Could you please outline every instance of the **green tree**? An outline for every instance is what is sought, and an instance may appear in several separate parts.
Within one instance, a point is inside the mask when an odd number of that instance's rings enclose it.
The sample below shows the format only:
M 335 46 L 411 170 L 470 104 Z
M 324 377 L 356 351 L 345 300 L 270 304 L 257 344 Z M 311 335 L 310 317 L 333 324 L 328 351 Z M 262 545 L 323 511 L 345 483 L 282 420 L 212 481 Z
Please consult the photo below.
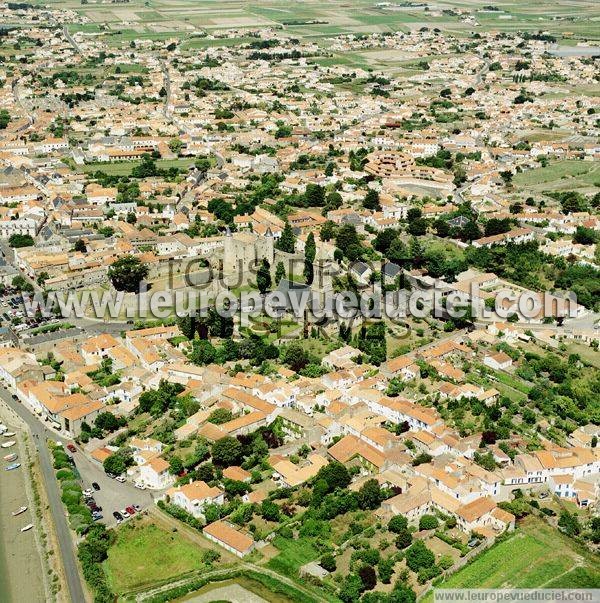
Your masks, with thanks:
M 378 566 L 378 575 L 380 580 L 385 584 L 389 584 L 393 575 L 395 561 L 393 557 L 388 558 L 383 558 L 379 561 Z
M 373 189 L 369 189 L 363 201 L 363 208 L 375 211 L 380 211 L 381 207 L 379 197 L 379 193 Z
M 34 289 L 32 284 L 26 279 L 21 275 L 19 274 L 12 278 L 11 285 L 19 291 L 29 292 L 33 292 Z
M 312 183 L 308 183 L 304 195 L 305 205 L 308 207 L 321 207 L 325 205 L 325 190 L 322 186 Z
M 239 464 L 242 457 L 242 445 L 237 439 L 229 436 L 227 436 L 214 442 L 211 449 L 211 454 L 214 464 L 224 467 L 227 467 Z
M 184 336 L 190 340 L 194 339 L 196 328 L 196 320 L 194 316 L 186 316 L 178 318 L 177 323 L 180 330 Z
M 83 239 L 79 239 L 75 242 L 73 250 L 82 253 L 86 253 L 87 251 L 86 245 Z
M 232 413 L 229 409 L 225 408 L 218 408 L 211 412 L 207 420 L 212 423 L 217 425 L 226 423 L 232 419 Z
M 347 469 L 343 464 L 337 461 L 333 461 L 321 468 L 317 474 L 316 480 L 322 479 L 329 485 L 329 491 L 333 491 L 337 488 L 346 488 L 350 483 L 351 479 Z
M 336 561 L 332 554 L 328 553 L 322 556 L 319 563 L 323 569 L 329 572 L 334 572 L 337 566 Z
M 298 372 L 307 366 L 310 361 L 310 357 L 304 348 L 298 344 L 292 343 L 285 349 L 282 360 L 284 364 L 288 365 L 291 370 Z
M 260 264 L 259 268 L 257 272 L 257 286 L 261 294 L 264 294 L 271 288 L 272 282 L 270 271 L 270 265 L 267 259 L 263 258 Z
M 277 504 L 267 499 L 261 503 L 260 515 L 266 520 L 275 522 L 279 520 L 280 514 L 280 510 Z
M 135 292 L 139 290 L 140 283 L 145 279 L 149 272 L 149 268 L 137 257 L 130 255 L 126 255 L 115 261 L 108 269 L 108 276 L 116 290 L 120 291 Z
M 114 475 L 120 475 L 126 471 L 127 466 L 125 460 L 123 456 L 116 453 L 106 458 L 103 463 L 103 467 L 105 472 Z
M 358 500 L 359 508 L 366 510 L 372 510 L 378 508 L 382 500 L 381 489 L 377 480 L 375 479 L 368 479 L 361 487 L 358 493 Z
M 294 253 L 295 247 L 296 238 L 293 232 L 291 225 L 286 220 L 281 236 L 275 245 L 276 248 L 287 253 Z
M 439 523 L 436 517 L 432 515 L 426 514 L 420 518 L 419 525 L 419 530 L 430 530 L 438 528 Z
M 314 277 L 314 263 L 316 255 L 316 245 L 313 233 L 311 231 L 307 237 L 305 248 L 304 271 L 305 280 L 307 285 L 311 285 L 313 281 Z
M 435 556 L 433 552 L 427 548 L 421 540 L 417 540 L 406 550 L 406 563 L 409 568 L 415 572 L 417 572 L 422 568 L 426 568 L 435 564 Z
M 275 285 L 279 284 L 281 280 L 286 278 L 286 274 L 285 267 L 282 261 L 279 261 L 277 264 L 275 274 Z
M 183 142 L 178 138 L 174 138 L 169 141 L 168 145 L 171 152 L 177 155 L 179 155 L 183 146 Z
M 364 585 L 360 577 L 356 574 L 350 574 L 345 577 L 338 594 L 339 598 L 345 603 L 353 603 L 357 601 L 364 589 Z
M 406 528 L 399 531 L 396 538 L 395 543 L 398 549 L 402 550 L 406 548 L 411 545 L 412 541 L 412 535 L 410 531 Z
M 173 475 L 177 475 L 181 473 L 184 468 L 183 463 L 181 458 L 177 456 L 173 456 L 170 460 L 169 472 Z
M 567 535 L 573 537 L 578 535 L 581 531 L 581 527 L 578 519 L 576 515 L 572 514 L 565 510 L 566 511 L 562 511 L 559 517 L 558 524 L 559 528 Z
M 1 109 L 0 112 L 0 130 L 6 129 L 6 128 L 10 122 L 11 118 L 10 113 L 5 109 Z
M 401 532 L 402 530 L 406 530 L 408 526 L 408 519 L 403 515 L 400 514 L 393 516 L 390 520 L 388 524 L 388 530 L 392 532 L 397 534 Z
M 197 339 L 193 341 L 192 348 L 189 358 L 193 363 L 202 366 L 214 362 L 217 355 L 217 349 L 207 340 Z
M 103 431 L 114 432 L 119 428 L 120 424 L 118 419 L 110 412 L 103 412 L 99 413 L 94 422 L 96 427 Z
M 15 248 L 29 247 L 34 245 L 34 240 L 32 236 L 28 234 L 14 234 L 9 237 L 8 243 L 10 247 Z

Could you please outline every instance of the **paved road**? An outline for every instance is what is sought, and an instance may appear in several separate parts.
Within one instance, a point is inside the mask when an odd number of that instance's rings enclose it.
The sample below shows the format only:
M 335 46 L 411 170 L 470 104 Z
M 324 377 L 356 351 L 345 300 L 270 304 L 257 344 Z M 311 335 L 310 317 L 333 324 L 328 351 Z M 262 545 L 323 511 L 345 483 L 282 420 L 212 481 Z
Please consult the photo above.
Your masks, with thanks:
M 82 585 L 75 553 L 74 545 L 65 514 L 46 441 L 47 438 L 65 442 L 60 437 L 46 429 L 40 421 L 18 402 L 14 400 L 9 392 L 4 386 L 0 386 L 0 397 L 26 422 L 30 429 L 39 454 L 41 470 L 43 475 L 49 502 L 50 510 L 54 519 L 58 541 L 60 549 L 71 601 L 79 603 L 85 601 L 84 590 Z
M 80 54 L 83 54 L 82 50 L 80 47 L 71 35 L 68 30 L 68 29 L 67 24 L 63 25 L 63 33 L 68 42 L 73 46 L 74 50 Z

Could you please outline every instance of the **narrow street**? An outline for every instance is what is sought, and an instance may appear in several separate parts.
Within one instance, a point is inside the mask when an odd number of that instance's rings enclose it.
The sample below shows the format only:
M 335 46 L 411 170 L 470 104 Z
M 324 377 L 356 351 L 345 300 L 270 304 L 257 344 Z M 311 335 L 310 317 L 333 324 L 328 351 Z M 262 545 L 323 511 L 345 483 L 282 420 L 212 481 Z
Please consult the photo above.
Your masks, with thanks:
M 50 510 L 53 517 L 62 560 L 71 601 L 79 603 L 85 601 L 85 597 L 80 574 L 72 535 L 68 524 L 55 475 L 49 450 L 46 444 L 46 439 L 52 439 L 56 441 L 65 441 L 46 429 L 44 425 L 17 401 L 14 400 L 9 392 L 4 386 L 0 386 L 0 396 L 10 408 L 14 410 L 27 424 L 32 434 L 32 440 L 35 444 L 40 458 L 40 466 L 48 498 Z

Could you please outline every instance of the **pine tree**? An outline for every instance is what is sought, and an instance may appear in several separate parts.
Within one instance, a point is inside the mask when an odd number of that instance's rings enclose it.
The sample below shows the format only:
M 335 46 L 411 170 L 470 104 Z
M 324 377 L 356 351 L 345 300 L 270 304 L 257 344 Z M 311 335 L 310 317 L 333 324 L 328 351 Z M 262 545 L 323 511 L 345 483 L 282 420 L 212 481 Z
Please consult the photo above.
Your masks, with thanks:
M 257 286 L 261 294 L 264 294 L 270 289 L 272 282 L 270 271 L 270 266 L 269 262 L 265 259 L 263 259 L 258 270 L 257 275 Z
M 191 340 L 194 336 L 196 328 L 195 318 L 191 316 L 186 316 L 178 319 L 178 324 L 179 328 L 184 336 Z
M 314 277 L 314 268 L 313 266 L 316 255 L 316 246 L 314 236 L 312 232 L 308 235 L 305 246 L 304 274 L 307 285 L 311 285 L 313 281 Z
M 279 240 L 276 244 L 276 248 L 282 251 L 289 253 L 294 253 L 295 249 L 295 242 L 296 238 L 293 232 L 290 224 L 286 221 L 282 234 Z
M 363 201 L 363 206 L 367 209 L 373 210 L 378 212 L 381 208 L 379 201 L 379 196 L 378 192 L 370 188 Z
M 285 268 L 283 262 L 279 261 L 276 267 L 275 278 L 275 285 L 278 285 L 282 279 L 286 278 L 286 273 Z

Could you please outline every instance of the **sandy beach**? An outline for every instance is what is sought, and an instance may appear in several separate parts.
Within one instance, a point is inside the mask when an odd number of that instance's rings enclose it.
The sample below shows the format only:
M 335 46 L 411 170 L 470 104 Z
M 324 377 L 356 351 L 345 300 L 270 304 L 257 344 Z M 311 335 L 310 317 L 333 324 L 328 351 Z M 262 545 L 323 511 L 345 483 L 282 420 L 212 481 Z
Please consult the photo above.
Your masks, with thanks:
M 27 477 L 27 469 L 24 465 L 13 471 L 4 471 L 9 462 L 2 460 L 5 455 L 14 452 L 20 455 L 17 462 L 26 465 L 27 461 L 22 458 L 21 445 L 24 435 L 21 425 L 13 417 L 8 409 L 0 402 L 0 420 L 12 431 L 16 432 L 16 436 L 8 438 L 0 436 L 0 441 L 17 440 L 18 444 L 8 449 L 0 448 L 0 601 L 7 603 L 18 603 L 25 601 L 36 603 L 46 601 L 43 574 L 43 568 L 35 538 L 38 527 L 32 511 L 32 501 L 28 500 L 25 481 Z M 27 511 L 14 518 L 11 513 L 22 506 L 28 506 Z M 34 528 L 21 534 L 21 527 L 34 522 Z

